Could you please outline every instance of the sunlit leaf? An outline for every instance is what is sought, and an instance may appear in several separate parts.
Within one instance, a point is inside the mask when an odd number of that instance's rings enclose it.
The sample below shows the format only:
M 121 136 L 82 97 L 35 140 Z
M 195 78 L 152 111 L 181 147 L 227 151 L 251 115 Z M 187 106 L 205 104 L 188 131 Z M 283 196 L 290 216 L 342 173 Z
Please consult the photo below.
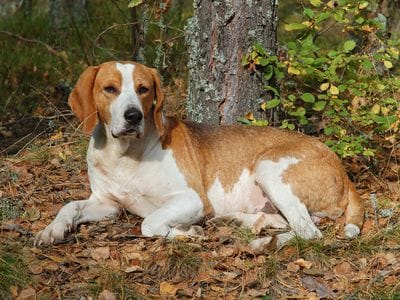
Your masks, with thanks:
M 289 66 L 288 71 L 289 74 L 298 75 L 300 75 L 301 74 L 300 70 L 297 69 L 291 66 Z
M 330 87 L 330 89 L 329 90 L 332 95 L 338 95 L 339 93 L 339 89 L 335 86 L 331 84 Z
M 377 115 L 378 114 L 380 113 L 380 108 L 381 108 L 379 104 L 374 104 L 372 108 L 371 107 L 371 112 Z
M 330 84 L 328 83 L 322 83 L 320 86 L 320 90 L 323 91 L 325 91 L 329 88 Z
M 322 3 L 322 1 L 320 0 L 310 0 L 310 4 L 316 7 L 319 7 Z
M 316 111 L 321 111 L 325 108 L 326 104 L 326 101 L 318 101 L 314 104 L 313 109 Z
M 360 10 L 364 9 L 369 5 L 368 1 L 361 1 L 363 2 L 359 3 L 358 7 Z
M 289 23 L 291 24 L 286 24 L 284 27 L 286 31 L 289 31 L 302 30 L 307 28 L 307 25 L 302 24 L 298 23 Z
M 383 63 L 386 68 L 389 69 L 393 67 L 393 65 L 391 61 L 385 60 Z
M 275 107 L 279 105 L 280 104 L 280 100 L 275 98 L 275 99 L 270 100 L 266 102 L 266 109 L 270 109 Z
M 302 94 L 300 98 L 305 102 L 309 103 L 313 103 L 315 102 L 315 98 L 313 94 L 309 93 L 306 93 Z
M 351 40 L 349 40 L 345 42 L 343 46 L 343 50 L 346 54 L 347 53 L 351 51 L 355 48 L 356 44 L 355 41 Z
M 143 3 L 145 1 L 143 0 L 130 0 L 129 4 L 128 5 L 129 8 L 132 8 L 137 6 Z

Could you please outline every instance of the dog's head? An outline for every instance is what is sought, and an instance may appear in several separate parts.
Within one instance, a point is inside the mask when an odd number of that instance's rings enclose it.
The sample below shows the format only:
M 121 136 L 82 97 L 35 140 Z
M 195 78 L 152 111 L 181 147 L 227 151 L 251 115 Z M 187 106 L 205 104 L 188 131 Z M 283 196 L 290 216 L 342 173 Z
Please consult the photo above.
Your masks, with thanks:
M 143 136 L 145 127 L 145 120 L 152 115 L 157 129 L 160 135 L 163 137 L 164 131 L 162 115 L 161 111 L 164 97 L 161 89 L 159 77 L 156 70 L 137 63 L 129 62 L 107 62 L 98 66 L 88 67 L 81 75 L 69 97 L 68 102 L 72 110 L 82 123 L 83 131 L 88 134 L 92 133 L 93 129 L 99 121 L 105 124 L 109 129 L 114 137 L 129 136 L 139 138 Z

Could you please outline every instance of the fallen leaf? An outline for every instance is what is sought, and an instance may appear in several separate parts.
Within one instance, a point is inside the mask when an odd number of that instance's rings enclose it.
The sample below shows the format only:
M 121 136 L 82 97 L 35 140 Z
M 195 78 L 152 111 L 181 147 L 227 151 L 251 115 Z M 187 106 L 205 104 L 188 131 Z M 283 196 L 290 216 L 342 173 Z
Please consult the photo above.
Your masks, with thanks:
M 312 292 L 316 292 L 318 297 L 321 298 L 329 298 L 334 299 L 335 297 L 334 293 L 332 291 L 329 287 L 321 278 L 317 278 L 310 276 L 305 276 L 301 278 L 301 282 L 304 288 L 305 287 L 308 291 Z
M 164 281 L 160 283 L 160 292 L 161 296 L 175 296 L 176 293 L 178 289 L 180 289 L 184 288 L 181 284 L 177 285 L 174 285 L 168 282 Z
M 94 249 L 93 248 L 91 252 L 91 256 L 94 260 L 98 260 L 105 259 L 109 258 L 110 254 L 110 249 L 107 245 L 107 247 L 99 247 Z
M 299 265 L 294 263 L 295 262 L 289 262 L 287 266 L 287 270 L 290 272 L 295 273 L 299 271 L 300 270 L 300 266 Z
M 335 266 L 334 271 L 335 275 L 340 276 L 348 277 L 352 276 L 353 272 L 353 270 L 351 266 L 348 262 L 344 261 Z
M 116 298 L 115 294 L 110 291 L 106 289 L 104 290 L 99 294 L 98 299 L 99 300 L 116 300 Z
M 28 267 L 29 271 L 36 275 L 41 274 L 43 271 L 43 266 L 39 263 L 35 262 L 28 265 Z
M 32 287 L 28 287 L 28 288 L 22 290 L 16 299 L 17 300 L 35 300 L 36 298 L 36 292 Z
M 223 248 L 219 250 L 218 255 L 220 257 L 225 258 L 223 257 L 228 257 L 234 255 L 236 251 L 235 250 L 234 248 L 230 247 L 223 247 Z
M 303 268 L 310 269 L 313 263 L 309 261 L 307 261 L 302 258 L 301 258 L 297 260 L 293 263 Z

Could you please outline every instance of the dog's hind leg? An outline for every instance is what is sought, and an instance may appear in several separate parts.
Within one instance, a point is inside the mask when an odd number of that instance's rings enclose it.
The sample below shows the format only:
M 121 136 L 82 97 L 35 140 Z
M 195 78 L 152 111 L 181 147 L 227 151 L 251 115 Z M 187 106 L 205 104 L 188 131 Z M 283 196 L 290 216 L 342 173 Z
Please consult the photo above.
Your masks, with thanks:
M 291 157 L 281 157 L 278 161 L 264 160 L 260 161 L 256 170 L 256 181 L 262 188 L 276 208 L 284 215 L 294 233 L 305 239 L 309 239 L 323 236 L 312 220 L 306 206 L 302 203 L 298 197 L 293 193 L 290 185 L 284 182 L 283 177 L 284 172 L 292 165 L 298 164 L 299 160 Z
M 118 213 L 120 209 L 119 205 L 115 202 L 111 201 L 101 201 L 92 194 L 88 200 L 74 201 L 67 204 L 61 209 L 54 220 L 43 230 L 38 233 L 35 238 L 34 245 L 50 244 L 63 239 L 66 232 L 76 229 L 79 224 L 92 221 L 98 221 L 115 217 Z

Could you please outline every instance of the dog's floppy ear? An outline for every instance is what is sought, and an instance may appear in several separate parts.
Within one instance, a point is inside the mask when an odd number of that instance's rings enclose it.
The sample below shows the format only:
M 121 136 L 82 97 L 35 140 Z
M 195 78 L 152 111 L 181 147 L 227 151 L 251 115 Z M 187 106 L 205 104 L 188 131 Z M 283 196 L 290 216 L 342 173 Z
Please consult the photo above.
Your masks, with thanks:
M 162 110 L 164 98 L 164 95 L 161 89 L 161 87 L 160 78 L 156 69 L 150 69 L 153 78 L 155 91 L 156 99 L 156 101 L 154 109 L 154 119 L 157 130 L 162 140 L 164 136 L 165 132 L 164 122 L 163 121 Z
M 93 94 L 94 83 L 99 67 L 88 67 L 80 76 L 75 86 L 69 96 L 68 103 L 74 113 L 77 117 L 82 123 L 82 127 L 83 131 L 87 134 L 91 134 L 98 121 L 96 106 L 95 106 Z

